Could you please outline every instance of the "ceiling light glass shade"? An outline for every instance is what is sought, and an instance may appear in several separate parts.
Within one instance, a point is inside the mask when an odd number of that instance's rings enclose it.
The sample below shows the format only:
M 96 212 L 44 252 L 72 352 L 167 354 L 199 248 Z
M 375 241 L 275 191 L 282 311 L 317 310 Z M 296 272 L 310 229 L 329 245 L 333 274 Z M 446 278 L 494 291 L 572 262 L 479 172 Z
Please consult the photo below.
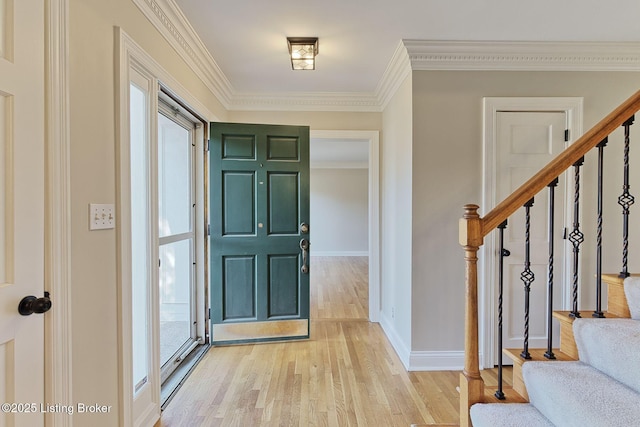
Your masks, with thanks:
M 299 38 L 289 37 L 287 38 L 292 67 L 293 70 L 315 70 L 315 57 L 318 53 L 318 38 Z

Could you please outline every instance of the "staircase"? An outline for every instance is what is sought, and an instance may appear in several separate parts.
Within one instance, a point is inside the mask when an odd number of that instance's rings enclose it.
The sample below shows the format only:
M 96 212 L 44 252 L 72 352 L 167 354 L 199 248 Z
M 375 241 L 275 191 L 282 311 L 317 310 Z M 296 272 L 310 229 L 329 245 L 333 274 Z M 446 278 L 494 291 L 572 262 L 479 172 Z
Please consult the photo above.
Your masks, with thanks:
M 524 392 L 530 403 L 478 403 L 471 406 L 470 415 L 474 427 L 506 427 L 587 426 L 626 427 L 640 424 L 640 309 L 631 313 L 633 318 L 578 318 L 571 322 L 579 359 L 575 361 L 560 350 L 566 361 L 528 361 L 521 363 L 518 370 L 522 373 Z M 625 282 L 626 298 L 640 307 L 640 278 L 627 278 Z M 514 388 L 516 368 L 514 364 Z
M 465 252 L 465 365 L 460 377 L 460 423 L 461 427 L 540 426 L 640 426 L 640 276 L 628 274 L 630 206 L 635 202 L 629 186 L 629 162 L 630 131 L 635 115 L 640 109 L 640 91 L 638 91 L 577 140 L 549 164 L 483 217 L 478 215 L 478 205 L 466 205 L 464 215 L 460 222 L 460 242 Z M 500 233 L 500 242 L 509 217 L 522 207 L 525 211 L 525 259 L 521 278 L 524 283 L 524 340 L 522 349 L 503 349 L 503 354 L 513 360 L 513 388 L 502 389 L 502 358 L 499 362 L 499 385 L 497 390 L 489 390 L 480 375 L 478 332 L 478 251 L 491 232 Z M 553 311 L 551 296 L 546 311 L 547 324 L 560 322 L 560 348 L 553 349 L 550 328 L 547 349 L 528 349 L 529 294 L 534 275 L 529 268 L 529 208 L 538 194 L 548 187 L 550 230 L 553 230 L 553 190 L 560 174 L 569 173 L 574 181 L 573 229 L 569 228 L 566 238 L 573 247 L 572 307 L 566 311 Z M 620 274 L 602 274 L 603 192 L 603 154 L 610 135 L 621 126 L 624 130 L 623 193 L 616 199 L 622 210 L 622 268 Z M 581 218 L 580 205 L 581 178 L 584 156 L 591 151 L 597 151 L 597 214 L 595 283 L 596 307 L 582 318 L 578 306 L 579 287 L 582 283 L 579 265 L 581 246 L 585 240 L 579 223 Z M 502 341 L 502 271 L 499 271 L 499 311 L 496 321 L 499 345 Z M 549 244 L 548 296 L 553 294 L 553 244 Z M 496 265 L 502 270 L 502 257 L 509 253 L 501 246 L 496 252 Z M 604 291 L 608 299 L 608 311 L 603 311 L 601 302 Z M 581 191 L 595 191 L 590 188 Z

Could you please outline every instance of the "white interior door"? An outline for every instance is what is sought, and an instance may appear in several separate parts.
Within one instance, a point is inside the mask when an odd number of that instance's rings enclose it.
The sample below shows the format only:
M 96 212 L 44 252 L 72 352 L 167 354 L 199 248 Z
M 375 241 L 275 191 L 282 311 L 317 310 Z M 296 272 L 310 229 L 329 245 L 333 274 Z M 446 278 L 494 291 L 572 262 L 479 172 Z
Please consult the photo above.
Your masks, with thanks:
M 0 426 L 42 426 L 44 419 L 40 404 L 44 403 L 44 314 L 23 316 L 18 313 L 18 303 L 27 295 L 42 297 L 44 289 L 44 72 L 44 0 L 0 0 L 0 403 L 6 403 L 0 412 Z
M 496 124 L 496 195 L 498 201 L 502 200 L 559 154 L 565 148 L 565 132 L 567 121 L 565 112 L 498 112 Z M 535 281 L 531 284 L 529 320 L 529 348 L 547 348 L 547 321 L 546 317 L 549 249 L 548 228 L 549 197 L 546 189 L 536 196 L 530 211 L 530 268 L 535 276 Z M 524 270 L 525 252 L 525 209 L 520 209 L 509 219 L 504 237 L 505 247 L 512 254 L 504 259 L 504 290 L 503 305 L 504 327 L 503 348 L 522 348 L 524 335 L 524 315 L 525 293 L 521 274 Z M 561 179 L 555 191 L 555 205 L 554 290 L 554 307 L 560 307 L 564 274 L 564 255 L 562 235 L 565 215 L 565 182 Z M 556 345 L 560 334 L 555 330 L 553 335 Z

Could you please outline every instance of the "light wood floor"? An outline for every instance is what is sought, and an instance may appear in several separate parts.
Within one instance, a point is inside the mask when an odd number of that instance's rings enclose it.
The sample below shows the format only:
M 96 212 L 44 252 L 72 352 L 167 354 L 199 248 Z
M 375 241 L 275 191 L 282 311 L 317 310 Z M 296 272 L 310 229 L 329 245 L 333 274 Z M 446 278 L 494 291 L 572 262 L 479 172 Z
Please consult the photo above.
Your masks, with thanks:
M 311 272 L 310 303 L 310 311 L 311 319 L 359 319 L 364 320 L 368 319 L 368 257 L 312 257 L 310 265 Z
M 311 318 L 311 339 L 294 342 L 214 347 L 209 351 L 165 410 L 157 427 L 236 426 L 248 427 L 259 426 L 408 426 L 414 424 L 458 424 L 458 372 L 407 372 L 379 326 L 367 321 L 367 258 L 332 258 L 312 257 Z M 495 381 L 495 375 L 488 371 L 488 382 Z

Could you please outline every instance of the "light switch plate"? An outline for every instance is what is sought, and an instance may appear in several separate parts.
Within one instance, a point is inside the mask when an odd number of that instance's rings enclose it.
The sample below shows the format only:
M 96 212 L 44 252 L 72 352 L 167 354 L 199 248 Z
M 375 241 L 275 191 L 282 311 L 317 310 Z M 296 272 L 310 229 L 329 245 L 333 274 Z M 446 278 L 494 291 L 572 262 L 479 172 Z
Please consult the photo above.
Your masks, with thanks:
M 89 204 L 89 230 L 110 229 L 115 228 L 115 211 L 114 204 Z

